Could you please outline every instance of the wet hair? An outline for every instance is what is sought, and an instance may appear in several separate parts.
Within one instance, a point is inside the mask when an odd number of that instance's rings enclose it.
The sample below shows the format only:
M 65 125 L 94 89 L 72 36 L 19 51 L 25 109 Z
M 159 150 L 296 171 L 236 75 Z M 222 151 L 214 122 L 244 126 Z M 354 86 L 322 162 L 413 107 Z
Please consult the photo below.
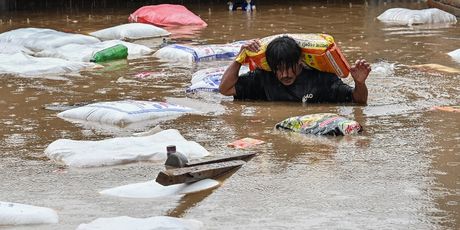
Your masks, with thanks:
M 275 73 L 282 68 L 285 69 L 292 69 L 294 72 L 296 69 L 296 67 L 301 57 L 301 48 L 293 38 L 287 36 L 283 36 L 275 39 L 270 42 L 267 47 L 266 52 L 266 59 L 268 64 L 273 72 Z

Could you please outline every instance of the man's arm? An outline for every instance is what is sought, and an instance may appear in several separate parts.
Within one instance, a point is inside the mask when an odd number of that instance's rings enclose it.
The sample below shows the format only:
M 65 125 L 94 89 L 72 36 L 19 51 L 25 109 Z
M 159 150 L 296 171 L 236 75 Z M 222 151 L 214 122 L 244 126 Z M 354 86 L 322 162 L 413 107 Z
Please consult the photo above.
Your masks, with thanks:
M 224 73 L 219 88 L 220 93 L 226 96 L 232 96 L 236 95 L 236 91 L 235 86 L 237 82 L 238 78 L 239 71 L 241 67 L 241 63 L 237 62 L 238 61 L 233 61 Z M 243 45 L 241 46 L 240 53 L 245 51 L 243 50 L 245 49 L 249 50 L 253 52 L 258 52 L 260 48 L 260 44 L 259 40 L 255 39 L 252 39 L 247 42 Z
M 360 59 L 355 62 L 355 66 L 354 66 L 350 69 L 351 75 L 355 83 L 355 87 L 353 93 L 352 92 L 353 101 L 359 104 L 367 104 L 368 92 L 367 86 L 366 86 L 365 82 L 371 70 L 370 64 L 365 60 L 364 59 Z

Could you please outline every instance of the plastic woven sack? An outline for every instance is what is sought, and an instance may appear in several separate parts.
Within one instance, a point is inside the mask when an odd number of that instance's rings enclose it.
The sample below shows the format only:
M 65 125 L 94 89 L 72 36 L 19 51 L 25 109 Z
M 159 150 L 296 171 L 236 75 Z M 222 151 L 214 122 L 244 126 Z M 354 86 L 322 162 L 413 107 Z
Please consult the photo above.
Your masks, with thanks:
M 120 40 L 124 40 L 128 39 L 133 40 L 138 39 L 158 37 L 167 36 L 171 34 L 166 30 L 152 25 L 141 23 L 130 23 L 103 29 L 91 33 L 89 34 L 102 40 L 112 40 L 116 39 Z
M 140 8 L 130 15 L 128 19 L 130 22 L 134 22 L 147 23 L 159 26 L 174 26 L 197 25 L 206 27 L 207 23 L 202 20 L 201 18 L 190 11 L 185 7 L 181 5 L 167 4 L 156 5 L 144 6 Z
M 325 135 L 332 135 L 336 136 L 341 135 L 348 135 L 355 134 L 363 130 L 362 129 L 361 125 L 357 122 L 335 114 L 329 113 L 321 113 L 315 114 L 292 117 L 284 120 L 276 124 L 275 128 L 282 130 L 287 130 L 304 134 Z
M 5 202 L 0 201 L 0 226 L 13 225 L 20 225 L 43 224 L 54 224 L 58 223 L 59 218 L 57 212 L 49 208 L 35 206 L 17 203 Z
M 421 10 L 414 10 L 402 8 L 393 8 L 387 10 L 376 18 L 383 22 L 400 24 L 404 25 L 423 24 L 446 23 L 456 23 L 457 21 L 456 17 L 451 14 L 436 8 L 425 9 Z
M 223 75 L 227 67 L 219 67 L 217 68 L 209 68 L 195 72 L 192 76 L 192 80 L 191 81 L 192 85 L 185 90 L 189 93 L 201 91 L 206 92 L 218 92 L 220 83 Z M 240 75 L 249 71 L 249 68 L 245 66 L 241 66 L 239 73 Z
M 302 55 L 301 59 L 304 63 L 313 68 L 325 72 L 334 73 L 338 76 L 344 78 L 348 76 L 350 68 L 350 66 L 337 45 L 336 45 L 332 36 L 325 34 L 280 34 L 262 38 L 260 41 L 262 46 L 258 53 L 247 50 L 240 53 L 236 60 L 237 61 L 243 64 L 248 64 L 251 70 L 258 68 L 263 69 L 267 71 L 271 70 L 266 60 L 265 53 L 269 43 L 276 38 L 283 36 L 288 36 L 294 39 L 302 49 Z

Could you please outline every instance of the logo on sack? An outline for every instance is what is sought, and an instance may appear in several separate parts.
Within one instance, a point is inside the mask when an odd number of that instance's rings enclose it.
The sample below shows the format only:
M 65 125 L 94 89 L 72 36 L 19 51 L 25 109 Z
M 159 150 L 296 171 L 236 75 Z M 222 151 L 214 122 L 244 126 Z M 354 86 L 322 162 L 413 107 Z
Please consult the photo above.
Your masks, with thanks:
M 302 102 L 305 103 L 309 100 L 307 99 L 310 99 L 314 97 L 314 95 L 310 93 L 311 94 L 305 94 L 302 99 Z

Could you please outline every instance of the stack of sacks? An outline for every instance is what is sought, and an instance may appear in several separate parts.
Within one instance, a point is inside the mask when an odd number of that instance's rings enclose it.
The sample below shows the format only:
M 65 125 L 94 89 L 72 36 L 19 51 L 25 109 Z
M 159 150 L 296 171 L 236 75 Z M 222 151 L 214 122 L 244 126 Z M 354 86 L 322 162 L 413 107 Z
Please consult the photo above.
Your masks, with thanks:
M 103 229 L 120 230 L 132 229 L 141 230 L 164 229 L 198 230 L 203 228 L 203 223 L 199 221 L 191 219 L 184 219 L 172 217 L 164 216 L 159 216 L 147 218 L 134 218 L 126 216 L 118 216 L 120 217 L 104 218 L 99 218 L 87 224 L 80 224 L 77 228 L 77 230 L 99 230 Z
M 196 142 L 188 141 L 176 130 L 171 129 L 162 131 L 153 135 L 136 137 L 122 137 L 96 141 L 83 141 L 64 139 L 60 139 L 53 142 L 45 149 L 45 155 L 51 159 L 72 167 L 92 167 L 114 165 L 140 161 L 159 161 L 164 162 L 166 159 L 166 147 L 169 145 L 176 145 L 177 151 L 182 153 L 189 159 L 201 158 L 209 155 L 208 151 Z
M 164 47 L 159 50 L 155 52 L 153 56 L 165 61 L 178 62 L 189 63 L 208 60 L 223 59 L 234 58 L 240 51 L 241 46 L 244 42 L 238 42 L 226 44 L 206 45 L 195 46 L 175 44 Z
M 192 85 L 186 89 L 186 92 L 191 93 L 202 91 L 205 92 L 218 92 L 220 83 L 223 75 L 227 67 L 220 67 L 216 68 L 209 68 L 197 71 L 192 75 L 192 79 L 191 81 Z M 240 75 L 249 71 L 249 68 L 246 66 L 241 66 L 239 73 Z
M 58 223 L 58 215 L 54 210 L 47 208 L 28 205 L 16 203 L 4 202 L 0 202 L 0 226 L 9 225 L 17 225 L 40 224 L 53 224 Z
M 161 28 L 152 25 L 141 23 L 128 23 L 130 24 L 125 24 L 104 29 L 90 33 L 90 35 L 98 38 L 104 41 L 107 40 L 132 40 L 150 38 L 169 36 L 170 34 L 169 32 Z
M 451 14 L 436 8 L 425 9 L 421 10 L 414 10 L 402 8 L 393 8 L 387 10 L 376 18 L 379 20 L 385 22 L 411 26 L 415 24 L 423 24 L 446 23 L 451 23 L 456 24 L 457 20 L 455 16 Z

